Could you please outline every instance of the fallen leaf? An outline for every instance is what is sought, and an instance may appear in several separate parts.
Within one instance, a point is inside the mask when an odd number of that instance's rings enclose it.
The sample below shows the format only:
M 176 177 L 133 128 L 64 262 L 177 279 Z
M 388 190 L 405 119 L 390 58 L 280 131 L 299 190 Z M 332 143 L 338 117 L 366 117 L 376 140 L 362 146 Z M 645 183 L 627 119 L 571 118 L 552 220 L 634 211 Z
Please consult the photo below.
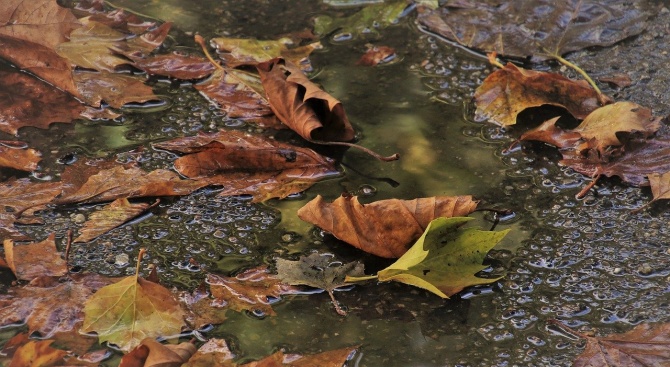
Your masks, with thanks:
M 15 350 L 11 361 L 8 365 L 9 367 L 38 366 L 42 367 L 61 366 L 65 364 L 65 357 L 68 353 L 64 350 L 56 349 L 51 347 L 53 340 L 32 341 L 32 340 L 20 346 Z
M 309 60 L 309 55 L 315 50 L 323 48 L 321 42 L 316 42 L 302 46 L 294 46 L 295 42 L 290 38 L 286 37 L 276 40 L 266 40 L 231 38 L 216 37 L 210 41 L 211 45 L 215 47 L 220 56 L 225 62 L 226 66 L 232 68 L 243 65 L 248 65 L 253 66 L 280 57 L 293 63 L 300 66 L 302 70 L 311 70 L 311 64 Z
M 481 278 L 474 275 L 488 266 L 481 265 L 489 250 L 495 246 L 509 231 L 482 231 L 475 228 L 459 228 L 473 218 L 461 217 L 446 218 L 441 217 L 432 221 L 427 227 L 425 232 L 409 250 L 393 264 L 377 273 L 377 280 L 382 281 L 396 281 L 425 289 L 443 298 L 448 298 L 469 286 L 494 282 L 500 278 Z M 355 277 L 348 276 L 346 281 L 356 281 Z
M 60 183 L 56 182 L 46 182 L 34 183 L 27 179 L 21 179 L 17 180 L 13 180 L 0 184 L 0 237 L 7 239 L 22 240 L 28 239 L 14 227 L 14 222 L 18 220 L 24 212 L 32 208 L 40 207 L 52 201 L 61 191 L 62 187 Z
M 53 232 L 47 239 L 41 242 L 24 245 L 16 246 L 11 239 L 5 239 L 3 244 L 7 263 L 18 279 L 29 281 L 40 276 L 61 276 L 66 274 L 68 270 L 65 260 L 63 260 L 57 250 L 55 242 L 55 235 Z
M 324 36 L 337 31 L 337 34 L 333 35 L 333 40 L 338 41 L 342 41 L 367 35 L 373 34 L 377 34 L 379 29 L 385 28 L 397 22 L 400 17 L 402 16 L 407 5 L 406 1 L 391 1 L 383 3 L 367 6 L 363 8 L 358 12 L 348 17 L 338 18 L 333 18 L 329 16 L 318 16 L 314 22 L 314 33 L 321 36 Z
M 29 333 L 38 332 L 42 338 L 51 338 L 59 333 L 67 333 L 77 329 L 85 317 L 82 310 L 84 303 L 97 289 L 112 283 L 118 279 L 104 277 L 96 274 L 86 273 L 84 274 L 71 274 L 60 282 L 58 278 L 48 277 L 40 277 L 33 280 L 30 284 L 20 287 L 11 287 L 6 294 L 0 295 L 0 327 L 20 323 L 27 323 Z
M 76 119 L 85 107 L 69 94 L 59 90 L 27 74 L 19 72 L 0 71 L 0 131 L 15 135 L 21 127 L 29 126 L 44 129 L 48 128 L 50 124 L 57 122 L 69 123 Z
M 312 355 L 285 355 L 283 363 L 286 365 L 293 367 L 342 367 L 345 363 L 353 358 L 353 354 L 357 351 L 358 347 L 346 347 L 340 349 L 328 351 Z
M 178 367 L 187 362 L 196 351 L 197 349 L 193 343 L 189 342 L 183 342 L 177 345 L 168 345 L 162 344 L 150 338 L 145 338 L 141 343 L 127 354 L 122 357 L 119 367 Z
M 159 75 L 177 79 L 186 80 L 201 79 L 211 74 L 215 71 L 215 67 L 206 59 L 201 57 L 175 52 L 169 54 L 155 55 L 145 58 L 140 58 L 134 59 L 133 65 L 151 75 Z
M 129 75 L 114 74 L 105 72 L 96 73 L 84 72 L 78 72 L 74 74 L 77 87 L 83 100 L 89 105 L 99 107 L 102 100 L 114 108 L 120 108 L 127 103 L 133 102 L 140 103 L 159 99 L 153 92 L 152 88 L 146 85 L 143 80 L 137 78 Z
M 477 204 L 470 196 L 438 197 L 422 198 L 411 200 L 401 200 L 395 199 L 383 200 L 364 205 L 360 204 L 357 197 L 349 197 L 341 196 L 332 203 L 326 203 L 320 195 L 298 210 L 298 216 L 303 220 L 313 224 L 331 233 L 339 239 L 366 252 L 382 257 L 391 258 L 397 258 L 404 254 L 409 248 L 412 242 L 421 236 L 430 222 L 437 217 L 465 216 L 474 211 Z
M 570 149 L 577 150 L 584 143 L 584 139 L 580 133 L 570 130 L 565 130 L 557 126 L 556 124 L 560 118 L 560 116 L 546 121 L 539 126 L 524 133 L 519 139 L 521 141 L 538 141 L 555 146 L 560 149 Z
M 628 37 L 641 33 L 646 27 L 648 14 L 639 9 L 639 5 L 622 0 L 613 0 L 605 3 L 596 1 L 560 2 L 541 0 L 514 2 L 495 0 L 478 1 L 470 0 L 447 1 L 440 9 L 424 12 L 418 16 L 418 22 L 429 30 L 466 47 L 487 52 L 496 52 L 501 55 L 523 58 L 532 57 L 539 61 L 593 46 L 609 46 Z
M 298 290 L 294 287 L 281 282 L 276 276 L 269 273 L 266 266 L 262 266 L 255 268 L 249 269 L 233 277 L 223 277 L 213 274 L 208 274 L 207 278 L 207 282 L 210 286 L 212 295 L 216 300 L 218 304 L 239 312 L 246 311 L 250 311 L 256 314 L 275 316 L 276 314 L 272 308 L 270 299 L 278 299 L 281 295 L 296 293 Z
M 136 274 L 99 289 L 96 293 L 87 299 L 84 306 L 84 312 L 85 316 L 81 332 L 96 332 L 100 342 L 108 342 L 117 345 L 121 350 L 128 352 L 139 344 L 146 338 L 153 338 L 163 336 L 170 336 L 178 334 L 184 324 L 184 312 L 170 290 L 158 284 L 143 279 Z
M 258 75 L 239 70 L 225 68 L 216 70 L 209 79 L 194 85 L 198 91 L 211 101 L 215 103 L 231 118 L 238 118 L 245 121 L 254 122 L 264 127 L 280 129 L 284 127 L 274 114 L 270 106 Z
M 38 168 L 38 164 L 41 160 L 41 155 L 37 150 L 27 147 L 25 143 L 17 141 L 4 141 L 0 140 L 0 167 L 2 167 L 31 172 Z
M 155 27 L 156 23 L 152 21 L 144 21 L 137 16 L 121 8 L 106 12 L 104 6 L 97 6 L 96 4 L 89 4 L 85 1 L 80 1 L 75 6 L 75 10 L 84 10 L 89 14 L 88 19 L 104 24 L 110 27 L 123 32 L 138 34 L 144 33 L 150 29 Z M 92 6 L 86 7 L 88 5 Z
M 220 324 L 227 319 L 226 315 L 228 308 L 211 298 L 204 283 L 203 283 L 192 292 L 181 292 L 178 297 L 187 311 L 186 320 L 190 327 L 196 330 L 208 325 L 215 325 Z
M 387 46 L 369 46 L 365 54 L 358 60 L 357 64 L 367 66 L 376 66 L 380 64 L 384 64 L 389 62 L 396 58 L 395 49 Z
M 212 338 L 202 345 L 188 362 L 185 363 L 184 366 L 191 367 L 234 367 L 233 358 L 235 357 L 223 339 Z
M 177 159 L 174 164 L 176 170 L 186 177 L 203 180 L 211 184 L 225 186 L 220 195 L 237 195 L 248 194 L 254 196 L 254 201 L 262 201 L 275 197 L 283 198 L 293 193 L 302 191 L 321 179 L 339 174 L 335 168 L 332 160 L 322 156 L 309 149 L 297 147 L 259 136 L 249 135 L 239 131 L 231 130 L 210 134 L 202 134 L 192 137 L 180 138 L 164 143 L 154 144 L 154 147 L 189 154 Z
M 485 120 L 503 126 L 508 126 L 516 124 L 518 114 L 527 108 L 545 105 L 552 105 L 564 108 L 577 119 L 583 119 L 600 106 L 598 95 L 586 82 L 571 80 L 559 74 L 535 71 L 519 68 L 511 63 L 507 63 L 505 67 L 490 74 L 476 90 L 474 96 L 476 106 L 475 119 L 480 121 Z
M 304 285 L 325 290 L 329 295 L 336 310 L 341 315 L 346 315 L 346 312 L 340 308 L 339 303 L 335 300 L 333 292 L 336 289 L 345 285 L 345 277 L 350 276 L 355 277 L 364 275 L 364 265 L 359 262 L 342 263 L 341 261 L 334 260 L 332 255 L 328 254 L 323 254 L 313 253 L 308 256 L 301 256 L 298 261 L 293 261 L 282 259 L 276 259 L 276 265 L 279 279 L 283 282 L 292 285 Z
M 147 210 L 151 205 L 147 203 L 135 203 L 131 204 L 126 198 L 121 198 L 115 200 L 110 204 L 90 215 L 89 220 L 84 223 L 84 227 L 80 231 L 80 235 L 72 242 L 88 242 L 136 217 Z
M 322 90 L 302 73 L 299 68 L 290 62 L 282 59 L 275 59 L 256 65 L 272 110 L 283 123 L 307 140 L 332 141 L 347 142 L 353 140 L 355 133 L 347 117 L 341 102 Z
M 625 73 L 616 73 L 604 76 L 598 78 L 599 82 L 608 83 L 618 88 L 625 88 L 633 84 L 633 83 L 629 75 Z
M 654 202 L 658 200 L 666 199 L 670 199 L 670 172 L 663 173 L 652 173 L 648 175 L 648 179 L 650 184 L 653 198 L 649 204 Z

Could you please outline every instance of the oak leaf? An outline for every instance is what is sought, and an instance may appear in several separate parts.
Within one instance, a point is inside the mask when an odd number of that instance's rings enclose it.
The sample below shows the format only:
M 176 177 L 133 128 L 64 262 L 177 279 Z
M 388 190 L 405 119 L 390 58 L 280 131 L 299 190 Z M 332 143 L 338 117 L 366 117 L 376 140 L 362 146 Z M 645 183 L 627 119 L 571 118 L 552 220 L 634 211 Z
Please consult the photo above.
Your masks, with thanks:
M 399 18 L 403 15 L 408 3 L 404 1 L 396 1 L 398 0 L 367 6 L 349 17 L 333 18 L 329 16 L 319 16 L 314 19 L 314 33 L 318 35 L 323 36 L 336 32 L 333 36 L 333 40 L 338 41 L 342 41 L 367 35 L 373 34 L 377 34 L 379 29 L 385 28 L 397 22 Z
M 136 217 L 147 210 L 151 205 L 147 203 L 135 203 L 131 204 L 126 198 L 121 198 L 115 200 L 111 203 L 100 210 L 91 214 L 88 221 L 84 223 L 84 227 L 80 231 L 80 235 L 72 242 L 88 242 Z
M 315 50 L 323 48 L 321 42 L 316 42 L 301 46 L 294 46 L 295 42 L 292 38 L 286 37 L 276 40 L 267 40 L 247 39 L 218 37 L 214 38 L 210 41 L 211 45 L 215 47 L 220 56 L 225 62 L 226 66 L 232 68 L 243 65 L 249 65 L 253 66 L 280 57 L 293 63 L 300 66 L 302 70 L 311 70 L 311 64 L 309 61 L 309 55 Z
M 283 123 L 307 140 L 348 142 L 353 140 L 355 132 L 348 119 L 341 102 L 324 91 L 306 77 L 299 68 L 289 61 L 281 59 L 274 59 L 257 65 L 263 86 L 272 110 Z
M 495 246 L 510 230 L 497 232 L 489 231 L 482 231 L 475 228 L 459 228 L 473 218 L 461 217 L 446 218 L 440 217 L 431 222 L 424 233 L 410 249 L 393 264 L 377 273 L 376 279 L 380 281 L 396 281 L 425 289 L 443 298 L 448 298 L 469 286 L 495 282 L 499 278 L 481 278 L 474 275 L 488 266 L 481 265 L 489 250 Z M 355 277 L 347 276 L 347 282 L 356 281 Z M 361 277 L 361 281 L 370 277 Z
M 0 167 L 10 168 L 23 171 L 33 171 L 38 168 L 38 164 L 41 160 L 41 155 L 37 150 L 27 147 L 25 143 L 17 141 L 4 141 L 0 140 Z
M 630 36 L 641 33 L 646 27 L 649 14 L 639 9 L 639 5 L 622 0 L 615 0 L 604 3 L 599 1 L 557 2 L 550 0 L 539 0 L 519 2 L 513 2 L 497 0 L 460 0 L 445 2 L 441 8 L 431 11 L 426 11 L 419 15 L 418 22 L 429 30 L 466 47 L 487 52 L 496 52 L 501 55 L 522 58 L 533 57 L 538 61 L 563 55 L 570 52 L 594 46 L 609 46 Z
M 303 220 L 311 223 L 331 233 L 339 239 L 364 251 L 381 257 L 396 258 L 404 254 L 415 240 L 421 236 L 430 222 L 437 217 L 465 216 L 474 211 L 477 204 L 470 196 L 438 197 L 422 198 L 411 200 L 401 200 L 395 199 L 383 200 L 364 205 L 359 202 L 357 197 L 340 197 L 332 203 L 325 202 L 321 196 L 317 197 L 298 210 L 298 216 Z
M 61 276 L 67 274 L 67 265 L 58 252 L 55 243 L 55 234 L 51 234 L 47 239 L 41 242 L 24 245 L 16 246 L 11 239 L 5 239 L 3 243 L 7 263 L 18 279 L 29 281 L 40 276 Z
M 502 126 L 508 126 L 516 124 L 518 114 L 527 108 L 545 105 L 552 105 L 565 108 L 577 119 L 583 119 L 600 106 L 597 92 L 590 87 L 587 82 L 571 80 L 559 74 L 522 69 L 508 62 L 505 67 L 490 74 L 476 90 L 474 96 L 474 100 L 477 106 L 475 116 L 476 120 L 486 120 Z
M 178 334 L 184 324 L 184 312 L 170 290 L 158 284 L 145 280 L 136 274 L 99 289 L 96 293 L 86 300 L 84 308 L 85 315 L 82 328 L 82 332 L 96 332 L 101 343 L 106 341 L 114 344 L 124 351 L 129 351 L 141 343 L 144 339 Z

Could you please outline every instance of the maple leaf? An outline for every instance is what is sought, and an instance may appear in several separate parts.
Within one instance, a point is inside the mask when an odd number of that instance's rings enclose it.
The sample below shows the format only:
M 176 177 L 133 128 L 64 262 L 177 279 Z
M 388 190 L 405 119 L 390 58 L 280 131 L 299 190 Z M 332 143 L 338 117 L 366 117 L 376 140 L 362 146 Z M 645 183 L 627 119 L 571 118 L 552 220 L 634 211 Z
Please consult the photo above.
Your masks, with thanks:
M 344 264 L 342 262 L 333 260 L 333 256 L 329 254 L 323 254 L 313 253 L 306 257 L 302 255 L 298 261 L 293 261 L 282 259 L 277 259 L 276 263 L 278 275 L 282 282 L 293 285 L 305 285 L 325 290 L 329 295 L 336 310 L 341 316 L 346 314 L 334 297 L 333 291 L 338 288 L 346 285 L 345 280 L 346 276 L 363 276 L 364 266 L 359 262 L 352 262 Z
M 396 281 L 425 289 L 443 298 L 447 298 L 459 292 L 468 286 L 492 283 L 500 278 L 481 278 L 474 275 L 487 267 L 481 264 L 490 249 L 494 247 L 510 230 L 497 232 L 489 231 L 481 231 L 474 228 L 459 228 L 473 218 L 461 217 L 446 218 L 442 217 L 434 220 L 427 227 L 425 232 L 407 252 L 394 263 L 371 277 L 358 277 L 348 276 L 346 282 L 352 282 L 373 279 L 381 281 Z
M 637 5 L 621 0 L 613 0 L 605 3 L 596 1 L 560 2 L 549 0 L 539 0 L 519 2 L 502 2 L 498 0 L 475 1 L 471 0 L 459 0 L 445 3 L 440 9 L 422 12 L 418 18 L 419 23 L 431 31 L 456 42 L 466 47 L 513 57 L 525 58 L 532 56 L 537 60 L 559 57 L 566 53 L 594 46 L 609 46 L 628 37 L 642 32 L 646 27 L 648 14 L 640 10 Z
M 139 265 L 143 252 L 141 250 L 135 275 L 124 278 L 117 282 L 101 288 L 93 295 L 86 300 L 84 310 L 85 315 L 82 328 L 82 332 L 96 332 L 101 343 L 106 341 L 119 346 L 119 348 L 127 352 L 139 345 L 143 339 L 179 334 L 184 323 L 184 312 L 170 290 L 158 284 L 146 280 L 138 276 Z
M 404 12 L 407 6 L 406 1 L 391 1 L 386 3 L 376 4 L 365 7 L 358 12 L 348 17 L 342 18 L 334 18 L 327 16 L 320 16 L 315 18 L 314 23 L 314 33 L 321 36 L 327 35 L 337 30 L 337 34 L 333 35 L 333 40 L 338 41 L 343 41 L 353 38 L 357 38 L 364 35 L 377 34 L 379 29 L 385 28 L 397 22 Z
M 47 239 L 41 242 L 26 245 L 16 246 L 11 239 L 4 240 L 3 245 L 7 263 L 18 279 L 29 281 L 40 276 L 61 276 L 67 274 L 67 265 L 58 252 L 55 243 L 55 235 L 53 232 Z
M 0 167 L 10 168 L 23 171 L 33 171 L 38 168 L 38 164 L 41 160 L 41 155 L 39 151 L 28 147 L 25 143 L 18 141 L 4 141 L 0 140 Z
M 254 66 L 260 63 L 268 61 L 272 59 L 280 57 L 300 66 L 302 70 L 312 70 L 309 60 L 309 55 L 315 50 L 323 48 L 322 44 L 318 41 L 302 46 L 291 47 L 295 44 L 293 39 L 286 37 L 276 40 L 266 40 L 231 38 L 218 37 L 211 39 L 210 43 L 217 51 L 227 66 L 232 68 L 243 65 L 249 65 Z
M 90 216 L 88 221 L 84 223 L 84 227 L 80 231 L 80 235 L 72 242 L 88 242 L 109 231 L 138 216 L 153 205 L 146 203 L 135 203 L 131 204 L 126 198 L 121 198 L 114 201 L 99 211 L 97 211 Z
M 332 203 L 327 203 L 320 195 L 298 210 L 298 216 L 303 220 L 311 223 L 331 233 L 339 239 L 366 252 L 382 257 L 391 258 L 397 258 L 404 254 L 412 242 L 419 238 L 431 221 L 437 217 L 448 217 L 469 215 L 476 207 L 476 203 L 470 196 L 440 197 L 422 198 L 411 200 L 401 200 L 395 199 L 383 200 L 363 205 L 359 203 L 358 198 L 341 196 Z

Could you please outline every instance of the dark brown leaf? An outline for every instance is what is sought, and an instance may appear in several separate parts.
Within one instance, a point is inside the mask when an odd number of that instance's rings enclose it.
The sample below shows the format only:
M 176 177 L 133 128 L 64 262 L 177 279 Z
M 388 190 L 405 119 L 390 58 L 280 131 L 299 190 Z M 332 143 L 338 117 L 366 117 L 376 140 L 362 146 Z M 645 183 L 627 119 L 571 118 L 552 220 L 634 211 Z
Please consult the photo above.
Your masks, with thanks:
M 436 10 L 423 12 L 419 17 L 419 22 L 433 32 L 470 48 L 512 57 L 524 58 L 533 56 L 540 60 L 593 46 L 608 46 L 628 37 L 642 32 L 646 27 L 648 14 L 640 9 L 638 4 L 622 0 L 613 0 L 606 2 L 594 1 L 564 1 L 558 2 L 550 0 L 518 1 L 488 0 L 458 0 L 448 1 Z
M 3 244 L 7 263 L 18 279 L 30 281 L 41 276 L 62 276 L 66 274 L 68 270 L 65 260 L 63 260 L 57 250 L 55 242 L 55 234 L 51 234 L 47 239 L 42 242 L 16 246 L 11 239 L 5 239 Z
M 33 171 L 38 168 L 38 164 L 41 160 L 41 155 L 37 150 L 27 147 L 25 143 L 17 141 L 0 141 L 0 167 L 10 168 L 23 171 Z
M 120 198 L 115 200 L 110 204 L 106 206 L 102 209 L 91 214 L 88 221 L 84 223 L 84 227 L 80 231 L 80 235 L 72 242 L 88 242 L 109 231 L 138 216 L 149 208 L 151 204 L 145 203 L 135 203 L 131 204 L 126 198 Z
M 424 232 L 429 223 L 434 219 L 440 217 L 453 217 L 466 216 L 475 210 L 477 204 L 470 196 L 436 197 L 407 200 L 392 199 L 379 201 L 364 205 L 360 204 L 357 197 L 340 197 L 332 203 L 325 202 L 321 196 L 317 197 L 298 210 L 298 216 L 303 220 L 313 224 L 331 233 L 336 237 L 364 251 L 381 257 L 394 258 L 402 256 L 409 248 Z
M 378 66 L 376 65 L 387 63 L 396 58 L 395 49 L 387 46 L 374 46 L 370 45 L 370 46 L 364 55 L 358 60 L 357 64 L 367 66 Z
M 347 117 L 342 103 L 321 89 L 304 75 L 299 68 L 290 62 L 282 59 L 274 59 L 257 65 L 265 91 L 273 111 L 282 122 L 307 140 L 348 142 L 353 140 L 355 133 Z

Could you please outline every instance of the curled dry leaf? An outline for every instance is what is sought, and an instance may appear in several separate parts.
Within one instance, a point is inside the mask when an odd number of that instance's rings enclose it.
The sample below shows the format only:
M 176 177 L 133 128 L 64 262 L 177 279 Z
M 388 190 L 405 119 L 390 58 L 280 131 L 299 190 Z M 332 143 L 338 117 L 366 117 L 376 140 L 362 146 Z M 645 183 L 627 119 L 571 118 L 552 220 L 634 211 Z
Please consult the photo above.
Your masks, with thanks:
M 266 40 L 230 38 L 219 37 L 211 40 L 211 45 L 215 47 L 220 56 L 225 62 L 226 66 L 233 68 L 242 65 L 249 65 L 254 66 L 260 63 L 268 61 L 272 59 L 281 57 L 300 66 L 302 70 L 311 70 L 311 64 L 309 61 L 309 55 L 315 50 L 323 48 L 321 42 L 316 42 L 302 46 L 294 46 L 295 43 L 293 39 L 286 37 L 276 40 Z
M 336 237 L 364 251 L 381 257 L 394 258 L 402 256 L 410 247 L 413 242 L 422 235 L 430 222 L 437 217 L 443 217 L 466 216 L 475 210 L 477 204 L 470 196 L 438 197 L 422 198 L 411 200 L 401 200 L 395 199 L 383 200 L 364 205 L 359 202 L 357 197 L 340 197 L 332 203 L 326 203 L 320 195 L 298 210 L 298 216 L 303 220 L 313 224 L 331 233 Z
M 552 105 L 565 108 L 577 119 L 583 119 L 600 106 L 598 93 L 589 86 L 587 82 L 571 80 L 559 74 L 526 70 L 509 63 L 505 67 L 490 74 L 476 90 L 474 96 L 474 100 L 477 106 L 475 116 L 476 120 L 486 120 L 502 126 L 508 126 L 516 124 L 518 114 L 527 108 L 545 105 Z
M 111 204 L 106 206 L 102 209 L 91 214 L 88 221 L 84 223 L 84 227 L 81 229 L 80 234 L 73 242 L 88 242 L 138 216 L 149 208 L 151 204 L 145 203 L 135 203 L 131 204 L 126 198 L 115 199 Z
M 3 243 L 7 263 L 18 279 L 28 281 L 41 276 L 61 276 L 67 273 L 67 266 L 65 260 L 63 260 L 57 250 L 55 242 L 55 234 L 51 234 L 47 239 L 41 242 L 24 245 L 16 246 L 11 239 L 5 239 Z
M 85 72 L 78 72 L 74 74 L 74 78 L 77 84 L 77 88 L 85 102 L 89 105 L 99 107 L 102 100 L 114 108 L 121 108 L 124 104 L 132 102 L 141 103 L 159 99 L 153 92 L 152 88 L 144 84 L 144 80 L 128 75 L 114 74 L 106 72 L 95 73 Z
M 0 141 L 0 167 L 10 168 L 18 170 L 31 172 L 38 168 L 38 164 L 41 160 L 41 155 L 37 150 L 27 147 L 25 143 L 17 141 Z

